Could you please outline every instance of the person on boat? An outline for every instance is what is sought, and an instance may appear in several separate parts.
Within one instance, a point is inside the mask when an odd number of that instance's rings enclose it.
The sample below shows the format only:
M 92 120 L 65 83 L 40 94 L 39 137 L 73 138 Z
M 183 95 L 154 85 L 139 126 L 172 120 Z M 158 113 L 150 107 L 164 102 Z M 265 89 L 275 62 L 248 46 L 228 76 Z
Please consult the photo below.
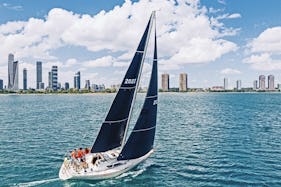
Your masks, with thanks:
M 76 159 L 77 157 L 77 152 L 75 148 L 71 153 L 71 157 L 72 159 Z
M 84 154 L 83 155 L 83 151 L 81 147 L 77 152 L 77 156 L 78 160 L 82 161 L 81 160 L 82 158 Z
M 89 153 L 89 149 L 87 148 L 85 148 L 84 153 L 85 155 Z

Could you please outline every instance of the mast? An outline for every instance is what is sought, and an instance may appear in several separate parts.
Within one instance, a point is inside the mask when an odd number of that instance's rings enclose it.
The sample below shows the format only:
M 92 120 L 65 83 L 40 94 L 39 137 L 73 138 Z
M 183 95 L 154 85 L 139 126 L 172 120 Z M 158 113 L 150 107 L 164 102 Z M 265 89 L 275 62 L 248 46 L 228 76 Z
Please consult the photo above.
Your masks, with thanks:
M 142 58 L 140 70 L 138 76 L 136 85 L 136 89 L 135 89 L 133 98 L 131 107 L 130 108 L 129 114 L 128 118 L 124 135 L 121 146 L 121 150 L 122 150 L 125 144 L 127 133 L 129 125 L 131 118 L 132 110 L 134 106 L 135 102 L 136 95 L 138 90 L 140 80 L 143 67 L 144 60 L 146 55 L 147 48 L 149 41 L 150 37 L 151 29 L 153 25 L 153 21 L 155 18 L 155 11 L 153 11 L 150 18 L 151 23 L 150 24 L 148 32 L 148 37 L 146 41 L 145 47 L 143 53 L 143 58 Z

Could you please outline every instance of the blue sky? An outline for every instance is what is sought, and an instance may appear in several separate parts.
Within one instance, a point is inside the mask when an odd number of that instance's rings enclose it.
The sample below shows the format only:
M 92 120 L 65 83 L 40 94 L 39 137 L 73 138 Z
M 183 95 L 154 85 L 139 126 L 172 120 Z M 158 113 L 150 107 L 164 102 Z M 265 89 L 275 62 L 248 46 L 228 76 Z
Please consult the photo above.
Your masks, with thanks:
M 275 84 L 281 83 L 281 21 L 281 16 L 280 12 L 281 2 L 274 0 L 257 0 L 253 1 L 237 0 L 180 0 L 176 1 L 156 0 L 125 1 L 119 0 L 108 1 L 96 0 L 61 0 L 55 1 L 39 0 L 0 0 L 0 77 L 7 85 L 7 57 L 10 52 L 15 54 L 15 59 L 20 61 L 20 85 L 22 85 L 22 68 L 28 68 L 28 87 L 35 87 L 35 64 L 37 60 L 43 61 L 43 81 L 47 84 L 47 74 L 52 65 L 59 65 L 59 80 L 62 84 L 67 81 L 73 86 L 73 77 L 76 71 L 81 70 L 82 86 L 87 78 L 93 83 L 110 85 L 120 83 L 123 75 L 133 55 L 152 9 L 157 9 L 157 21 L 159 57 L 159 73 L 170 73 L 171 86 L 178 87 L 178 74 L 185 71 L 189 77 L 189 87 L 209 87 L 222 85 L 224 76 L 228 78 L 230 87 L 234 86 L 236 80 L 242 80 L 242 87 L 251 87 L 253 82 L 261 74 L 267 75 L 271 74 L 275 75 Z M 144 68 L 144 81 L 149 77 L 151 64 L 148 59 Z

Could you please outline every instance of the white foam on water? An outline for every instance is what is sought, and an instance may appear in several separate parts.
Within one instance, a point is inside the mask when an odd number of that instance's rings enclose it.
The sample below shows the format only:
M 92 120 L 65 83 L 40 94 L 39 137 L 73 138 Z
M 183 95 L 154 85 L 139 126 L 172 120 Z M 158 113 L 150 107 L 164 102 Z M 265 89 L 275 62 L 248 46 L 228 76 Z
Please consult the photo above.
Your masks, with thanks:
M 38 185 L 47 183 L 54 182 L 59 180 L 59 178 L 55 178 L 53 179 L 49 179 L 34 181 L 23 183 L 16 184 L 13 186 L 22 187 L 30 187 Z
M 134 178 L 138 176 L 144 172 L 144 170 L 145 172 L 147 168 L 153 165 L 153 163 L 147 160 L 148 161 L 146 161 L 140 165 L 133 171 L 128 171 L 124 173 L 117 177 L 115 178 L 118 179 L 123 178 L 125 177 L 129 177 L 127 176 Z M 125 179 L 125 181 L 129 181 L 132 179 Z

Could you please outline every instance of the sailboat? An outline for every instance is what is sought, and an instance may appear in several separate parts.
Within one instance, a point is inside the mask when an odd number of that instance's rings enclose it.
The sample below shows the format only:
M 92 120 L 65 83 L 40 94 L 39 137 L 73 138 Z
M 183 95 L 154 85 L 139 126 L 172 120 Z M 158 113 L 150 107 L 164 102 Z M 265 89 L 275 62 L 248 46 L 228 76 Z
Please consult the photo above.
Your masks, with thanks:
M 100 180 L 115 177 L 133 168 L 145 160 L 154 152 L 153 145 L 155 136 L 158 98 L 158 82 L 156 31 L 156 27 L 155 25 L 154 52 L 152 71 L 148 89 L 143 106 L 135 125 L 126 142 L 126 137 L 137 92 L 143 65 L 153 24 L 155 17 L 155 12 L 152 12 L 145 30 L 129 67 L 107 115 L 101 127 L 97 137 L 89 153 L 85 155 L 82 163 L 75 159 L 66 157 L 59 171 L 59 178 L 62 180 L 76 179 L 89 180 Z

